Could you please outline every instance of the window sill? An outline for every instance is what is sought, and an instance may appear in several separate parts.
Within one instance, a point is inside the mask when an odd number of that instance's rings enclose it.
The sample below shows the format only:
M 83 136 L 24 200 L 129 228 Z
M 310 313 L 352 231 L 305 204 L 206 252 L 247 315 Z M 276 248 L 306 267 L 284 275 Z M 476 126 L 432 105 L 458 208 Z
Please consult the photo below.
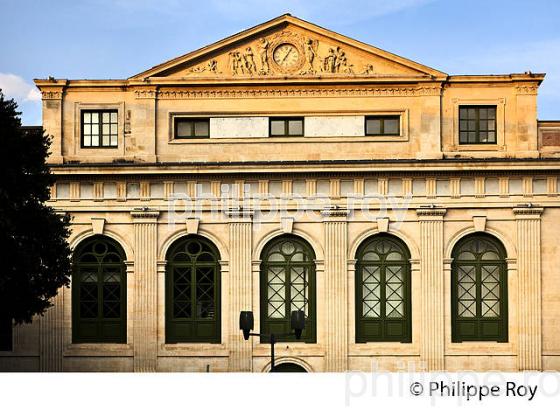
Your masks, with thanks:
M 506 145 L 500 145 L 497 143 L 492 144 L 461 144 L 453 145 L 449 147 L 449 151 L 453 152 L 460 151 L 506 151 Z
M 120 357 L 129 357 L 133 356 L 133 346 L 128 344 L 106 343 L 89 343 L 79 344 L 75 343 L 68 346 L 64 351 L 63 356 L 66 357 L 101 356 Z
M 278 357 L 285 356 L 325 356 L 325 351 L 324 347 L 315 343 L 309 343 L 301 342 L 295 343 L 277 342 L 275 346 L 275 352 Z M 258 343 L 253 345 L 253 356 L 270 357 L 270 345 L 266 343 L 264 344 Z
M 262 143 L 268 141 L 272 143 L 312 143 L 317 142 L 354 143 L 371 142 L 375 143 L 380 142 L 405 142 L 409 140 L 408 136 L 404 135 L 394 136 L 368 136 L 363 135 L 359 136 L 304 136 L 282 137 L 278 136 L 245 138 L 211 138 L 189 139 L 175 139 L 169 140 L 169 145 L 194 144 L 220 144 L 243 143 Z
M 225 357 L 229 357 L 229 349 L 224 344 L 198 343 L 194 342 L 194 343 L 159 344 L 158 356 L 161 357 L 189 356 L 202 357 L 215 357 L 213 356 Z
M 445 355 L 450 356 L 477 355 L 500 356 L 509 356 L 517 354 L 511 342 L 478 341 L 465 341 L 463 342 L 447 342 L 445 349 Z
M 353 343 L 349 345 L 348 354 L 352 356 L 416 356 L 420 355 L 420 351 L 417 345 L 413 343 L 389 342 L 367 342 L 365 343 Z

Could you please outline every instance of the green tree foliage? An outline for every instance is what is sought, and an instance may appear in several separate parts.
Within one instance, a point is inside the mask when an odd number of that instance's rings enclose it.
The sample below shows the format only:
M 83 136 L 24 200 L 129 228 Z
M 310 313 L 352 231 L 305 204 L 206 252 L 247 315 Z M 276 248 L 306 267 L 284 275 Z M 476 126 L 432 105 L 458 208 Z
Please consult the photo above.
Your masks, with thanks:
M 67 240 L 69 233 L 69 217 L 57 214 L 53 208 L 46 205 L 54 178 L 46 163 L 51 141 L 42 128 L 22 128 L 16 103 L 12 99 L 6 100 L 0 89 L 0 267 L 0 319 L 12 319 L 17 323 L 30 322 L 34 315 L 43 313 L 51 304 L 49 300 L 56 295 L 59 288 L 69 284 L 71 272 L 71 253 Z

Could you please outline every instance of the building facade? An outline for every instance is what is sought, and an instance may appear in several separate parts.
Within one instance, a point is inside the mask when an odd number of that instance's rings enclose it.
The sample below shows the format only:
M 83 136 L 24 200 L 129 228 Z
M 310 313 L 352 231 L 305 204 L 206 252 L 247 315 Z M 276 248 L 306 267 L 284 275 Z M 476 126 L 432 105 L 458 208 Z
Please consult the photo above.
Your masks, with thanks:
M 277 362 L 312 372 L 358 370 L 478 370 L 560 370 L 559 196 L 560 122 L 537 122 L 537 92 L 545 74 L 449 75 L 288 15 L 284 15 L 123 80 L 35 80 L 43 98 L 43 126 L 54 138 L 49 162 L 57 179 L 49 204 L 72 217 L 71 243 L 75 266 L 70 288 L 61 289 L 50 310 L 31 324 L 14 327 L 10 348 L 0 353 L 0 369 L 22 371 L 269 371 L 269 346 L 264 339 L 243 340 L 239 327 L 239 311 L 254 311 L 256 331 L 282 333 L 290 330 L 289 317 L 293 310 L 305 310 L 306 326 L 301 342 L 285 336 L 277 344 Z

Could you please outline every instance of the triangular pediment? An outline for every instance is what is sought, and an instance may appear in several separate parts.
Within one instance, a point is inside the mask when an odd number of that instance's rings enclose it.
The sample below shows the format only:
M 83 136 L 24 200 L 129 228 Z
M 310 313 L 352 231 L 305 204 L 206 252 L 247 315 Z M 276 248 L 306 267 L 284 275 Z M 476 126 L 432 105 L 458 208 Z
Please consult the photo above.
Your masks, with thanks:
M 289 15 L 283 15 L 277 18 L 195 51 L 158 65 L 131 78 L 140 79 L 152 78 L 206 80 L 210 79 L 223 80 L 237 80 L 277 78 L 353 78 L 374 77 L 385 78 L 412 78 L 425 77 L 436 78 L 447 77 L 445 73 L 336 33 Z

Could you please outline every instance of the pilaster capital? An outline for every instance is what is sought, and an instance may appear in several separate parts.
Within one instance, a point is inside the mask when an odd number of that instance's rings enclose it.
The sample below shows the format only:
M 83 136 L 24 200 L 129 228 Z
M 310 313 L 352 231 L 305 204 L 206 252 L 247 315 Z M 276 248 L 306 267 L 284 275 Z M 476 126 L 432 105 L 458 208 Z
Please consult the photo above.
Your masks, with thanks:
M 250 208 L 238 206 L 239 207 L 231 207 L 224 210 L 224 214 L 229 218 L 230 218 L 230 222 L 245 223 L 251 223 L 254 215 L 254 210 Z
M 322 217 L 324 218 L 324 222 L 346 222 L 350 212 L 348 209 L 339 208 L 333 208 L 323 209 L 321 212 Z
M 156 223 L 160 213 L 158 210 L 152 209 L 145 207 L 141 208 L 136 208 L 130 212 L 132 218 L 134 223 Z
M 540 207 L 528 206 L 522 207 L 516 207 L 512 209 L 516 219 L 540 219 L 543 212 L 544 212 L 544 208 Z
M 447 211 L 447 209 L 443 208 L 430 207 L 428 208 L 420 208 L 416 209 L 417 215 L 420 221 L 421 220 L 443 220 L 443 218 Z

